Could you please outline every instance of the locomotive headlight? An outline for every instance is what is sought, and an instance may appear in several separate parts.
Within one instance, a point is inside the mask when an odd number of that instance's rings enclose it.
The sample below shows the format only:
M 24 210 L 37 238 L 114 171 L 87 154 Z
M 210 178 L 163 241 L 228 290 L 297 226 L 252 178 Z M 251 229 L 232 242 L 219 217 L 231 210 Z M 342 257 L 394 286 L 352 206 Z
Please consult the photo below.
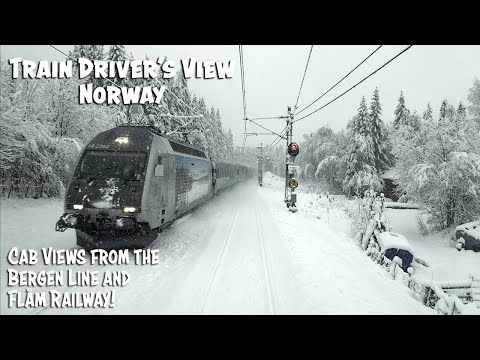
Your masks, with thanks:
M 128 213 L 132 213 L 139 212 L 140 209 L 135 207 L 124 207 L 123 210 L 123 212 Z
M 298 186 L 298 181 L 294 178 L 293 178 L 288 182 L 290 183 L 288 183 L 291 188 L 294 189 Z
M 118 137 L 113 141 L 120 144 L 127 144 L 129 140 L 128 137 Z
M 73 207 L 73 209 L 77 210 L 81 210 L 83 209 L 83 205 L 81 204 L 74 204 Z

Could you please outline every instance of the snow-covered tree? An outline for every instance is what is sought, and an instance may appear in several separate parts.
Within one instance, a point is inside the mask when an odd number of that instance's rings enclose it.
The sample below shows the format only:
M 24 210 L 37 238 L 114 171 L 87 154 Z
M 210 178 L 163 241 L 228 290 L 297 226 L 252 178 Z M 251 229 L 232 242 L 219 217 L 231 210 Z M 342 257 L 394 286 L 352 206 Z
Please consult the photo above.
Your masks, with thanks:
M 409 112 L 407 108 L 406 108 L 404 95 L 402 91 L 398 100 L 399 102 L 395 110 L 394 115 L 395 113 L 395 118 L 393 123 L 395 128 L 398 128 L 399 126 L 407 123 L 407 119 Z
M 313 164 L 309 163 L 308 162 L 302 171 L 302 177 L 307 180 L 312 180 L 315 178 L 315 174 L 316 170 Z
M 362 195 L 365 190 L 370 189 L 379 190 L 381 187 L 381 182 L 377 174 L 375 164 L 374 145 L 372 139 L 372 133 L 371 126 L 366 106 L 365 98 L 363 97 L 358 109 L 358 113 L 355 118 L 353 126 L 350 132 L 351 139 L 348 151 L 344 158 L 346 165 L 345 177 L 343 183 L 343 189 L 349 196 L 358 195 Z
M 404 192 L 430 215 L 430 222 L 441 228 L 475 219 L 480 212 L 480 161 L 480 138 L 478 134 L 478 129 L 472 119 L 464 118 L 448 102 L 444 100 L 438 121 L 423 121 L 418 132 L 398 132 L 394 144 L 397 172 L 399 176 L 398 183 Z
M 370 122 L 370 132 L 372 141 L 373 153 L 375 161 L 375 168 L 378 174 L 382 173 L 391 165 L 391 155 L 388 150 L 389 150 L 388 141 L 385 126 L 381 118 L 381 107 L 378 88 L 376 88 L 374 92 L 370 108 L 369 120 Z
M 84 58 L 91 60 L 92 62 L 95 60 L 104 60 L 105 56 L 104 51 L 104 45 L 75 45 L 73 50 L 68 54 L 75 59 Z M 93 70 L 87 77 L 83 79 L 83 83 L 92 83 L 94 88 L 104 85 L 104 79 L 95 79 Z M 75 71 L 77 71 L 78 64 L 75 61 Z
M 428 103 L 427 108 L 424 112 L 423 115 L 423 120 L 427 122 L 431 122 L 433 119 L 433 111 L 430 105 L 430 103 Z
M 360 105 L 358 109 L 358 113 L 355 117 L 353 121 L 353 127 L 352 131 L 356 134 L 367 136 L 371 136 L 372 127 L 371 124 L 366 103 L 365 97 L 362 98 Z M 380 108 L 377 109 L 380 110 Z
M 448 104 L 447 100 L 443 100 L 440 109 L 439 118 L 439 122 L 443 122 L 442 123 L 445 121 L 447 114 L 447 108 Z
M 344 191 L 350 196 L 356 195 L 361 196 L 366 190 L 371 189 L 377 191 L 381 189 L 381 183 L 374 165 L 375 161 L 373 151 L 373 145 L 370 137 L 358 134 L 352 134 L 352 138 L 349 151 L 345 157 L 345 161 L 347 165 L 343 187 Z
M 111 45 L 106 55 L 106 56 L 105 60 L 109 61 L 120 62 L 127 60 L 127 56 L 124 45 Z M 111 78 L 112 81 L 120 86 L 124 83 L 125 79 L 121 78 L 116 74 L 115 78 Z
M 317 169 L 315 173 L 315 178 L 324 181 L 327 186 L 331 184 L 331 185 L 341 187 L 342 183 L 339 181 L 338 174 L 342 161 L 342 159 L 337 156 L 333 155 L 324 159 L 318 164 Z
M 480 80 L 477 78 L 475 78 L 474 81 L 472 88 L 469 89 L 468 97 L 468 101 L 472 104 L 468 107 L 469 115 L 475 120 L 479 126 L 480 124 Z
M 465 119 L 467 114 L 466 113 L 466 108 L 461 101 L 460 102 L 457 109 L 457 113 L 458 115 L 461 119 Z

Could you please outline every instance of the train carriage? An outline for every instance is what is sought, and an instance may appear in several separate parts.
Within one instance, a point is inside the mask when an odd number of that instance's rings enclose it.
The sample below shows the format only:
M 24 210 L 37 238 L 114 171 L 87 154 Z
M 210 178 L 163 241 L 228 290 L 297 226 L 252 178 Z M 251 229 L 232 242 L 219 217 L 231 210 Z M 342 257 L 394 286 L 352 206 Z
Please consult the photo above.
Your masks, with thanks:
M 143 247 L 153 241 L 160 230 L 182 215 L 208 200 L 213 194 L 245 179 L 252 175 L 252 171 L 247 166 L 212 161 L 203 150 L 162 135 L 153 128 L 144 126 L 120 126 L 98 134 L 83 150 L 67 190 L 65 198 L 65 211 L 56 225 L 56 231 L 65 231 L 68 227 L 76 230 L 78 246 L 89 248 Z

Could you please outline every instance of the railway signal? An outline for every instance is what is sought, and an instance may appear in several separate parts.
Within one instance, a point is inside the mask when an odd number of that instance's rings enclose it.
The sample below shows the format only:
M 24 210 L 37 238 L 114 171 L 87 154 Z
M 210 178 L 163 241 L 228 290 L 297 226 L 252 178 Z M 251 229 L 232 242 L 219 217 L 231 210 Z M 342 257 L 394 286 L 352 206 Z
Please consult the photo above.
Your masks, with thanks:
M 292 133 L 293 115 L 289 106 L 288 109 L 288 116 L 286 116 L 287 127 L 286 128 L 287 152 L 286 160 L 285 185 L 285 195 L 284 200 L 286 204 L 288 209 L 292 212 L 296 212 L 297 210 L 296 204 L 297 198 L 296 194 L 294 192 L 298 185 L 298 182 L 295 177 L 296 175 L 296 168 L 298 168 L 294 166 L 294 161 L 299 152 L 299 148 L 298 144 L 292 141 Z
M 299 147 L 297 143 L 293 142 L 288 145 L 288 154 L 293 157 L 296 157 L 299 153 Z
M 291 178 L 289 182 L 289 185 L 291 189 L 295 189 L 298 185 L 298 181 L 294 178 Z

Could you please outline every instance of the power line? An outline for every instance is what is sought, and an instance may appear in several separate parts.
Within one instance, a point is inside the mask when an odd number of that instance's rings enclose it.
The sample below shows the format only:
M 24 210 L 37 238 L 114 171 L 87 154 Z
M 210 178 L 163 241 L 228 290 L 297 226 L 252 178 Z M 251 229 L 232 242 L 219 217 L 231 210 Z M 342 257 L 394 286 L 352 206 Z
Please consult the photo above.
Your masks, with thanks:
M 315 113 L 324 108 L 347 93 L 358 85 L 360 84 L 371 76 L 391 62 L 409 49 L 414 45 L 410 45 L 392 58 L 387 62 L 373 72 L 363 79 L 347 90 L 329 102 L 318 109 L 294 121 L 295 122 L 299 121 Z
M 273 139 L 275 140 L 270 144 L 266 146 L 267 151 L 269 151 L 277 144 L 278 144 L 279 141 L 282 140 L 283 137 L 278 137 L 277 139 Z M 283 130 L 282 130 L 280 134 L 283 135 L 284 132 L 286 131 L 287 127 L 286 125 Z
M 314 45 L 311 45 L 307 61 L 305 69 L 301 83 L 299 91 L 296 102 L 294 107 L 294 111 L 295 113 L 295 109 L 296 110 L 301 92 L 306 74 L 308 67 L 309 63 L 313 48 Z
M 275 117 L 263 117 L 251 118 L 246 119 L 248 120 L 263 120 L 278 119 L 284 117 L 282 116 L 277 116 Z
M 196 115 L 194 116 L 190 115 L 186 116 L 180 116 L 168 114 L 161 114 L 161 116 L 165 116 L 172 117 L 177 118 L 175 117 L 184 118 L 198 118 L 198 117 L 202 118 L 205 117 L 201 114 L 199 114 L 174 93 L 166 87 L 163 88 L 170 93 L 181 102 Z M 52 45 L 48 45 L 58 51 L 69 58 L 75 61 L 79 61 L 76 59 L 69 55 Z M 103 78 L 111 83 L 115 86 L 121 89 L 121 87 L 117 84 L 108 78 Z
M 243 46 L 241 45 L 239 45 L 239 49 L 240 63 L 241 71 L 242 91 L 243 101 L 244 119 L 248 118 L 247 117 L 246 106 L 246 95 L 245 97 L 246 92 L 245 79 L 245 74 L 243 56 Z
M 274 134 L 275 135 L 279 136 L 283 138 L 284 138 L 283 136 L 263 126 L 259 124 L 254 121 L 249 119 L 249 121 L 250 121 L 260 127 L 267 131 L 268 131 Z
M 246 98 L 245 77 L 244 69 L 243 54 L 243 49 L 242 45 L 239 45 L 240 69 L 241 71 L 242 95 L 243 100 L 244 120 L 244 135 L 243 148 L 245 148 L 247 135 L 246 136 L 247 128 L 247 121 L 246 102 Z
M 298 112 L 297 115 L 299 114 L 308 108 L 323 97 L 324 96 L 339 84 L 347 77 L 352 73 L 367 60 L 383 46 L 384 45 L 381 45 L 377 48 L 371 53 L 361 62 L 354 68 L 341 79 L 334 85 L 319 97 L 307 106 Z

